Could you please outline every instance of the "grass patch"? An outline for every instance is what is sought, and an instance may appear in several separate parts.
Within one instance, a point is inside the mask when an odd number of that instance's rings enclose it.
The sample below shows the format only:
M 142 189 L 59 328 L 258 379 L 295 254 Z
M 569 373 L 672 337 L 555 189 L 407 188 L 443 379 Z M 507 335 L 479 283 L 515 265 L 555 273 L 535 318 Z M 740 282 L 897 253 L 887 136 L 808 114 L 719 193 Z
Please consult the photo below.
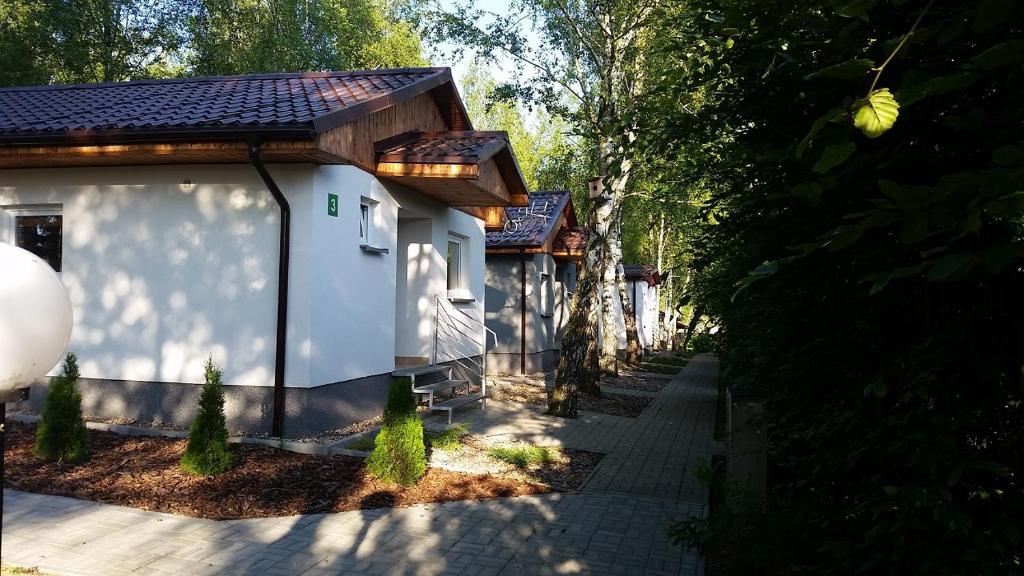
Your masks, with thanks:
M 688 358 L 684 358 L 671 356 L 663 356 L 661 357 L 657 357 L 646 360 L 647 363 L 671 366 L 684 367 L 688 364 L 689 360 Z
M 468 433 L 468 426 L 465 424 L 459 424 L 444 430 L 438 431 L 430 430 L 426 432 L 427 439 L 433 449 L 448 451 L 456 449 L 460 446 L 460 439 Z
M 532 465 L 552 463 L 555 459 L 555 453 L 551 448 L 538 446 L 523 446 L 521 447 L 502 447 L 492 448 L 487 451 L 488 455 L 493 458 L 516 466 L 522 468 L 526 468 Z
M 23 575 L 28 575 L 45 576 L 35 567 L 23 567 L 4 564 L 0 569 L 0 576 Z
M 665 364 L 660 364 L 648 362 L 644 362 L 642 365 L 642 371 L 665 374 L 677 374 L 681 369 L 682 367 Z
M 375 434 L 365 434 L 348 443 L 344 446 L 346 449 L 367 452 L 372 452 L 375 446 Z

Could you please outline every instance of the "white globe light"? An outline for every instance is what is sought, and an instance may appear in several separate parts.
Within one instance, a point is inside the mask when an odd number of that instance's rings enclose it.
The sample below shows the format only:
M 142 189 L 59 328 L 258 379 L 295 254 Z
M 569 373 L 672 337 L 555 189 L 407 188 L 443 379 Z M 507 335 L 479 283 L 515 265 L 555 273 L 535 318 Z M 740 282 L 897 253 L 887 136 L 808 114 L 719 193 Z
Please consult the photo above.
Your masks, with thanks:
M 29 252 L 8 244 L 0 243 L 0 391 L 26 387 L 35 380 L 44 376 L 62 359 L 70 337 L 73 321 L 71 302 L 58 274 L 43 260 Z

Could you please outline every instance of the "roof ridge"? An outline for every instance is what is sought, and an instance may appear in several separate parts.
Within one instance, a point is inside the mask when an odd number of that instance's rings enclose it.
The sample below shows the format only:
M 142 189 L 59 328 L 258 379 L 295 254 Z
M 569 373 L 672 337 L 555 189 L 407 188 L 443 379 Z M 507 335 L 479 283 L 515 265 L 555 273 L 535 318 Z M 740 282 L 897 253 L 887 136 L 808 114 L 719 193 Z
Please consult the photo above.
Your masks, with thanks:
M 55 91 L 73 89 L 95 89 L 128 86 L 172 84 L 207 83 L 241 80 L 329 78 L 375 74 L 380 75 L 390 75 L 420 73 L 441 74 L 451 69 L 447 67 L 405 67 L 401 68 L 391 68 L 327 71 L 281 72 L 236 75 L 202 76 L 182 78 L 144 79 L 114 82 L 58 84 L 0 87 L 0 92 Z

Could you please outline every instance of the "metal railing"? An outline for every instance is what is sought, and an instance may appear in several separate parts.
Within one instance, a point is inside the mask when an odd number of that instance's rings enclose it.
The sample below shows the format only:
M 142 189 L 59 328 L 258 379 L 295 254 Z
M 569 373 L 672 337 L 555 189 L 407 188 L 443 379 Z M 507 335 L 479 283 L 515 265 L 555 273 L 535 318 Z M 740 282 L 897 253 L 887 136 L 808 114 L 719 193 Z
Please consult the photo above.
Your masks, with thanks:
M 479 375 L 482 393 L 486 398 L 487 386 L 487 336 L 492 336 L 497 346 L 497 334 L 486 326 L 483 319 L 478 319 L 457 308 L 446 298 L 438 296 L 436 300 L 433 355 L 432 364 L 452 363 L 458 370 L 472 376 Z

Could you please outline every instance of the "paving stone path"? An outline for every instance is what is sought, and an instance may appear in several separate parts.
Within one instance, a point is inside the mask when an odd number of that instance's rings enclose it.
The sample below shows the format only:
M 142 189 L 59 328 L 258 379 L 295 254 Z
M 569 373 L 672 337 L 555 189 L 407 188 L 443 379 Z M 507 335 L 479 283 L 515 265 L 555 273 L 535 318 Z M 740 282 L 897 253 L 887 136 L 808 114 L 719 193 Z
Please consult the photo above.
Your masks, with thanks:
M 368 574 L 701 574 L 702 566 L 694 553 L 670 544 L 664 533 L 668 525 L 703 514 L 706 495 L 693 478 L 693 470 L 708 458 L 713 422 L 718 362 L 711 356 L 698 356 L 667 386 L 641 416 L 615 427 L 616 434 L 603 434 L 598 441 L 609 452 L 581 492 L 479 501 L 467 501 L 317 515 L 230 521 L 202 520 L 59 497 L 9 491 L 4 493 L 3 560 L 14 565 L 35 566 L 48 573 L 116 576 L 129 574 L 172 575 L 237 574 L 285 575 Z M 564 432 L 565 439 L 582 438 L 574 432 Z

